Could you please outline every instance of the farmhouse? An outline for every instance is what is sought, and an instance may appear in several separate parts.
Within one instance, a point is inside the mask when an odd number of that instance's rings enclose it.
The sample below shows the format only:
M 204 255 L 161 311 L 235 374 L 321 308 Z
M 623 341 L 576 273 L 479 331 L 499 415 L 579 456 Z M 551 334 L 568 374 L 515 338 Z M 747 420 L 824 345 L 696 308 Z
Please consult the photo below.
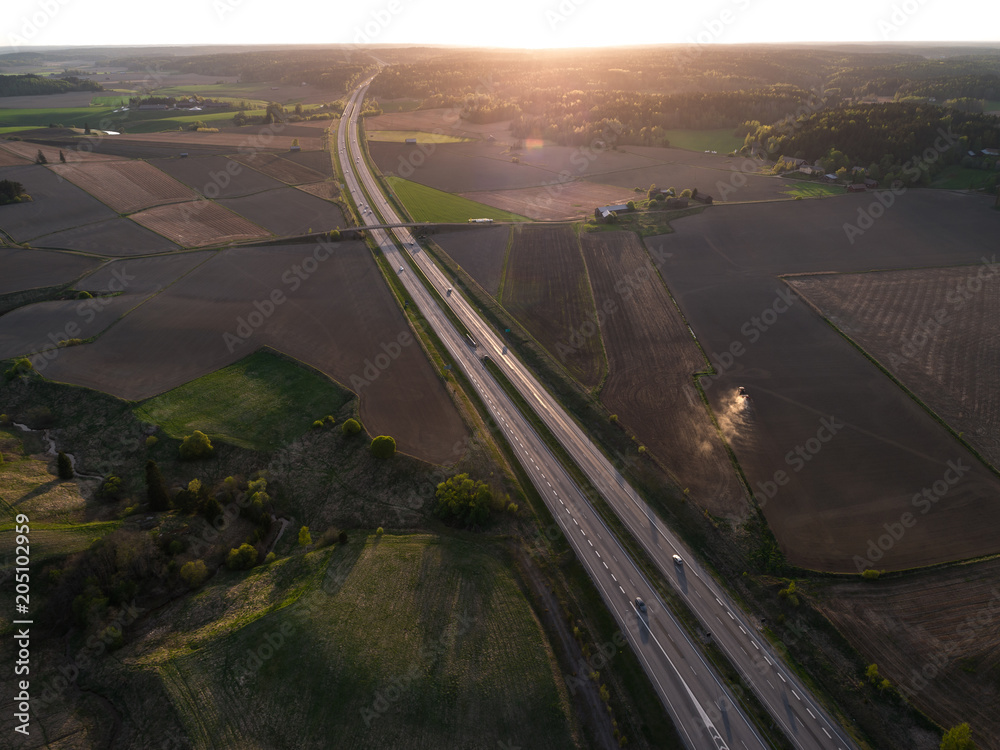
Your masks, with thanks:
M 820 174 L 822 172 L 821 168 L 814 166 L 804 164 L 797 169 L 801 173 L 808 175 Z
M 621 213 L 628 212 L 630 208 L 625 204 L 619 204 L 595 208 L 594 216 L 596 220 L 606 221 L 612 213 Z
M 821 178 L 825 181 L 833 183 L 837 181 L 837 175 L 832 173 L 827 173 Z
M 800 167 L 805 164 L 805 159 L 793 157 L 780 156 L 778 160 L 780 162 L 782 161 L 786 164 L 795 167 Z
M 877 188 L 879 184 L 878 181 L 871 178 L 867 178 L 863 181 L 866 188 L 871 189 Z
M 682 198 L 670 197 L 665 200 L 665 208 L 684 208 L 688 207 L 689 202 L 687 198 Z

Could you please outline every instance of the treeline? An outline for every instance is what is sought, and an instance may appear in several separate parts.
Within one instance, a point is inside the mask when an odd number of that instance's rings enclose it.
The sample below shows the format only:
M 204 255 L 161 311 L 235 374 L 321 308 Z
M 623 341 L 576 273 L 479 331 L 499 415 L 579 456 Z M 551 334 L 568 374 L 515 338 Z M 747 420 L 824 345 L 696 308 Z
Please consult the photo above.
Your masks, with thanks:
M 336 58 L 336 53 L 316 50 L 293 50 L 289 51 L 261 51 L 204 55 L 176 58 L 125 57 L 109 61 L 109 65 L 125 66 L 130 70 L 145 71 L 161 69 L 212 76 L 238 77 L 240 82 L 264 82 L 298 85 L 304 82 L 324 89 L 341 93 L 350 90 L 373 66 Z
M 801 158 L 811 163 L 818 160 L 827 171 L 858 166 L 866 168 L 877 179 L 899 178 L 911 182 L 927 183 L 930 177 L 949 164 L 962 163 L 966 166 L 994 166 L 996 159 L 979 159 L 982 149 L 1000 147 L 1000 129 L 994 116 L 951 110 L 930 104 L 886 103 L 837 106 L 776 125 L 760 125 L 747 136 L 747 149 L 754 141 L 774 158 L 781 154 Z M 967 156 L 972 150 L 978 157 Z
M 59 78 L 51 77 L 43 77 L 33 74 L 0 76 L 0 97 L 13 96 L 40 95 L 56 94 L 77 91 L 102 91 L 103 87 L 98 83 L 73 76 L 68 76 Z

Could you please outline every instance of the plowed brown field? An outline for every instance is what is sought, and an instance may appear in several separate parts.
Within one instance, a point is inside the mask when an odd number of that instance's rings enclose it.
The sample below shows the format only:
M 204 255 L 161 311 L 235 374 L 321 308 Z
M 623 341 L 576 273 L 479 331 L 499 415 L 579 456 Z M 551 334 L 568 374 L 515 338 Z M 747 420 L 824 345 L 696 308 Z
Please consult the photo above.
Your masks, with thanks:
M 599 335 L 586 335 L 594 326 L 595 310 L 585 267 L 575 233 L 571 227 L 543 227 L 525 225 L 516 227 L 510 251 L 502 295 L 502 303 L 541 345 L 587 388 L 592 388 L 600 383 L 605 367 L 604 356 Z
M 317 182 L 315 183 L 296 186 L 298 189 L 320 198 L 331 201 L 335 201 L 340 195 L 340 191 L 336 182 Z
M 794 277 L 788 281 L 798 292 L 814 303 L 828 319 L 867 351 L 996 466 L 1000 468 L 1000 338 L 995 334 L 1000 328 L 1000 264 L 991 263 L 947 269 L 926 269 L 858 274 L 830 274 Z
M 490 294 L 495 296 L 499 289 L 511 231 L 510 227 L 491 227 L 440 233 L 433 236 L 434 241 Z
M 742 517 L 746 512 L 745 494 L 730 463 L 723 444 L 693 382 L 692 374 L 706 367 L 703 358 L 639 239 L 631 232 L 582 233 L 581 243 L 594 291 L 597 308 L 603 312 L 600 330 L 608 356 L 609 375 L 601 391 L 601 401 L 674 475 L 682 488 L 688 488 L 698 503 L 715 514 Z
M 258 239 L 270 236 L 269 232 L 217 204 L 207 201 L 195 201 L 157 207 L 133 214 L 130 219 L 153 231 L 163 235 L 183 247 L 198 247 L 236 241 Z
M 275 154 L 257 152 L 247 156 L 235 156 L 234 160 L 247 165 L 269 176 L 286 183 L 293 184 L 316 182 L 323 179 L 323 175 L 307 167 L 285 159 Z
M 193 191 L 144 161 L 108 161 L 104 162 L 83 162 L 71 164 L 55 164 L 50 167 L 54 172 L 90 193 L 119 213 L 129 213 L 165 203 L 194 200 L 197 196 Z
M 367 247 L 362 242 L 341 242 L 330 246 L 329 255 L 315 253 L 319 244 L 225 249 L 132 312 L 90 344 L 63 349 L 46 370 L 46 377 L 102 390 L 130 400 L 142 400 L 232 363 L 265 344 L 313 366 L 360 394 L 361 419 L 370 433 L 393 435 L 400 450 L 428 461 L 452 463 L 465 452 L 461 445 L 467 431 L 441 379 L 425 357 L 406 320 L 386 286 Z
M 1000 714 L 995 710 L 1000 703 L 1000 561 L 992 560 L 974 565 L 965 565 L 911 575 L 901 580 L 882 580 L 872 583 L 853 582 L 827 586 L 809 585 L 810 593 L 815 593 L 818 607 L 882 675 L 944 728 L 967 722 L 973 727 L 976 745 L 984 750 L 1000 750 Z
M 574 181 L 544 186 L 509 190 L 468 192 L 461 194 L 466 198 L 537 220 L 556 220 L 592 216 L 595 207 L 613 204 L 626 203 L 636 197 L 634 191 L 615 186 L 604 185 L 581 181 Z

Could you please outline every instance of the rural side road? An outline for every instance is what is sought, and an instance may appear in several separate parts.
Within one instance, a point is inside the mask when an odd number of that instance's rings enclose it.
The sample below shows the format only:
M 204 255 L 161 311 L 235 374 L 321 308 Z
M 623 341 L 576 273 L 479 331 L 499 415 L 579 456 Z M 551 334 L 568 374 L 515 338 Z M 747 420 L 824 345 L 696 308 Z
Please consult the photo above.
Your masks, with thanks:
M 683 598 L 746 681 L 796 748 L 846 749 L 855 747 L 792 673 L 780 662 L 740 609 L 734 605 L 669 529 L 664 525 L 563 409 L 512 354 L 503 352 L 504 344 L 459 293 L 444 297 L 450 282 L 403 227 L 391 230 L 408 257 L 385 230 L 375 229 L 371 233 L 393 268 L 403 267 L 402 282 L 457 364 L 462 368 L 507 436 L 522 465 L 557 520 L 645 668 L 685 742 L 690 748 L 764 748 L 768 747 L 715 672 L 560 464 L 483 366 L 480 357 L 485 353 L 499 366 L 639 542 L 660 571 Z M 367 87 L 367 81 L 351 95 L 338 132 L 338 148 L 346 183 L 367 224 L 402 224 L 367 167 L 358 139 L 358 106 Z M 476 339 L 478 347 L 473 349 L 458 332 L 426 288 L 408 268 L 412 261 L 421 271 Z M 640 597 L 648 604 L 645 614 L 636 609 L 635 598 Z M 685 559 L 683 567 L 673 564 L 674 553 Z

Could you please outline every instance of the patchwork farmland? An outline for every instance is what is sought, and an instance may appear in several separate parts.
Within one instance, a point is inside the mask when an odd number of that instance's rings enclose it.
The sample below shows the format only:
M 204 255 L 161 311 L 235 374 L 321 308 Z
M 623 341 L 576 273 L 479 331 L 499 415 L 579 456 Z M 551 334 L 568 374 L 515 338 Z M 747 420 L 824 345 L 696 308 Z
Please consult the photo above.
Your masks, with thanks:
M 109 161 L 54 165 L 50 168 L 59 175 L 80 187 L 119 213 L 127 213 L 166 203 L 192 200 L 197 197 L 194 192 L 149 164 L 139 161 Z
M 217 204 L 209 201 L 193 201 L 191 202 L 165 205 L 132 214 L 130 219 L 184 247 L 197 247 L 264 238 L 270 236 L 270 232 Z
M 434 235 L 434 241 L 481 285 L 490 295 L 495 296 L 499 291 L 512 231 L 510 227 L 478 227 L 473 229 L 444 232 Z

